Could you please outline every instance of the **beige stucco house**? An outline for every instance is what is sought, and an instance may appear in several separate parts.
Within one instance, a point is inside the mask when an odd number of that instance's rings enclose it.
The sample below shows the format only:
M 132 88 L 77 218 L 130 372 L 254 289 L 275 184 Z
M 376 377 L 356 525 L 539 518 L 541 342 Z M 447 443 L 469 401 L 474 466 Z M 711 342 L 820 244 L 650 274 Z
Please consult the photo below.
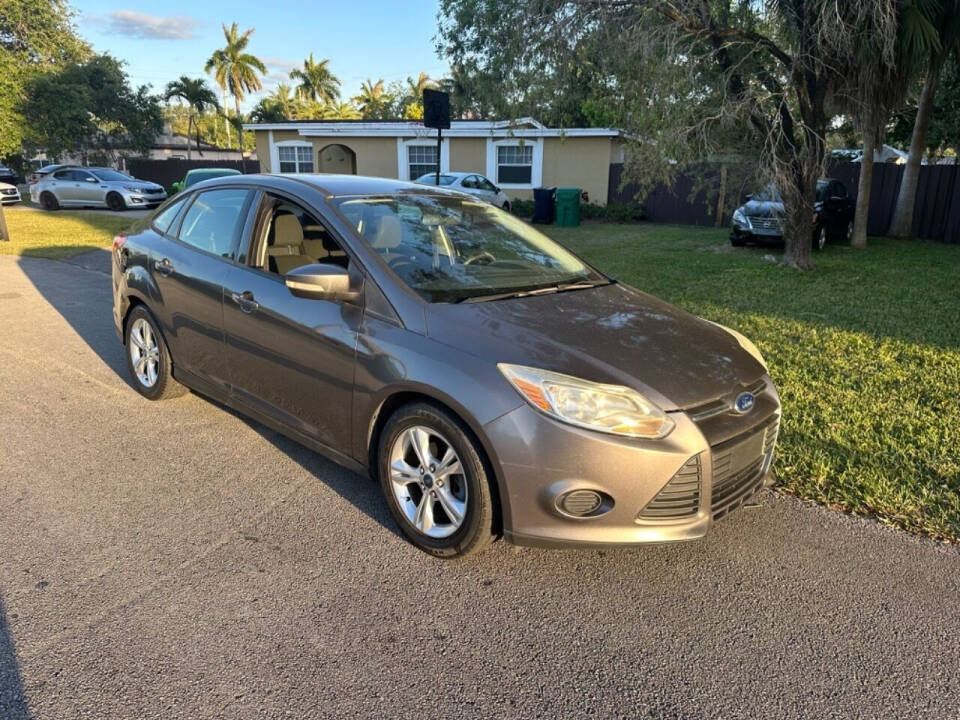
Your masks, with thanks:
M 453 121 L 450 128 L 443 131 L 439 157 L 441 171 L 475 172 L 487 177 L 513 198 L 531 199 L 533 188 L 538 186 L 579 187 L 586 191 L 590 202 L 600 204 L 607 203 L 610 164 L 622 154 L 620 130 L 601 128 L 548 128 L 529 117 L 513 121 Z M 245 125 L 245 129 L 255 132 L 257 154 L 263 172 L 302 172 L 358 174 L 410 180 L 437 169 L 437 132 L 415 121 L 288 121 Z

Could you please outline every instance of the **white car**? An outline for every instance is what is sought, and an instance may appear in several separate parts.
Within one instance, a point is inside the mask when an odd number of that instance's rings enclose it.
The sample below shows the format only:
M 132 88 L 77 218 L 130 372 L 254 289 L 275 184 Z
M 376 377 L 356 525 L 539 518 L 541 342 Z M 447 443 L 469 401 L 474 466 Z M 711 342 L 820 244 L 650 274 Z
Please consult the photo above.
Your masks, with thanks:
M 440 186 L 467 193 L 476 196 L 493 205 L 509 212 L 511 207 L 510 198 L 498 187 L 484 176 L 477 173 L 457 172 L 440 172 Z M 430 173 L 422 176 L 415 181 L 420 184 L 437 185 L 436 173 Z
M 18 189 L 15 185 L 4 183 L 0 183 L 0 204 L 6 205 L 20 202 L 22 198 Z

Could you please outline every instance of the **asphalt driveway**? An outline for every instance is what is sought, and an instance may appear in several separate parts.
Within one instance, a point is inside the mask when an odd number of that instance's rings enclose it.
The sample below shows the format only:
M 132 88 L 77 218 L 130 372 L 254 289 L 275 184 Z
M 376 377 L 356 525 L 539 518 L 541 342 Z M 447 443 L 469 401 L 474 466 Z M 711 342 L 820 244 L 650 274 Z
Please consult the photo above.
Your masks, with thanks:
M 275 718 L 856 717 L 958 717 L 960 711 L 960 552 L 772 493 L 720 523 L 710 537 L 697 543 L 604 551 L 540 551 L 499 544 L 478 558 L 445 564 L 416 551 L 398 536 L 374 484 L 195 394 L 156 405 L 140 398 L 125 382 L 122 350 L 111 327 L 106 252 L 67 262 L 0 256 L 0 718 Z

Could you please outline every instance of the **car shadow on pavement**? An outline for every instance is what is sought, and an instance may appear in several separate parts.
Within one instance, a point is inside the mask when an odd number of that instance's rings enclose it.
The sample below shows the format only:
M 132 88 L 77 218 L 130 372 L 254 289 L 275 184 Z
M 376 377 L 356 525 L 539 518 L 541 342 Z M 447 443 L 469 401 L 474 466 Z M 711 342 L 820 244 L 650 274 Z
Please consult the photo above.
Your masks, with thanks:
M 0 716 L 5 720 L 29 720 L 30 716 L 24 691 L 18 662 L 2 595 L 0 595 Z
M 55 261 L 20 258 L 20 268 L 47 302 L 55 309 L 90 348 L 125 384 L 130 385 L 123 346 L 117 337 L 113 325 L 109 251 L 101 250 L 64 261 Z M 196 397 L 211 403 L 245 423 L 278 449 L 300 465 L 308 473 L 325 484 L 389 531 L 399 536 L 399 531 L 388 512 L 377 484 L 366 477 L 343 468 L 319 454 L 208 397 L 195 393 Z M 64 263 L 82 268 L 86 272 L 64 275 Z M 135 392 L 131 384 L 130 393 Z

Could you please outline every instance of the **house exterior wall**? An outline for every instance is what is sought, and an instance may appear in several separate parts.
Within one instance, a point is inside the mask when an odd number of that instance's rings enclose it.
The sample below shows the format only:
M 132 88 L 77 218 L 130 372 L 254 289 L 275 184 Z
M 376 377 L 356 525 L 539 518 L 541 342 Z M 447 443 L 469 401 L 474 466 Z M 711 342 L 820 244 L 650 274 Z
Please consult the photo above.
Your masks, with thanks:
M 582 138 L 546 138 L 543 154 L 543 183 L 548 186 L 565 187 L 579 187 L 588 193 L 590 203 L 603 205 L 607 202 L 609 178 L 610 154 L 610 138 L 604 137 L 595 138 L 586 137 Z
M 457 172 L 473 172 L 484 174 L 486 161 L 486 140 L 482 138 L 455 138 L 451 140 L 450 155 L 450 170 Z
M 519 138 L 502 131 L 498 134 L 485 133 L 474 136 L 444 136 L 441 151 L 441 171 L 477 172 L 486 176 L 501 187 L 510 198 L 529 200 L 533 195 L 532 188 L 541 185 L 564 187 L 579 187 L 587 192 L 591 203 L 606 205 L 608 191 L 610 162 L 615 150 L 611 141 L 615 131 L 604 135 L 588 135 L 588 130 L 575 130 L 571 136 L 552 129 Z M 346 146 L 355 154 L 357 175 L 407 179 L 407 148 L 411 145 L 429 144 L 436 141 L 425 135 L 388 134 L 383 132 L 367 137 L 355 131 L 351 134 L 314 136 L 307 131 L 302 135 L 295 129 L 255 130 L 258 155 L 264 172 L 276 172 L 278 147 L 287 144 L 311 147 L 315 171 L 320 169 L 319 152 L 330 144 Z M 526 184 L 508 184 L 497 179 L 498 146 L 528 143 L 533 149 L 533 162 L 530 182 Z

